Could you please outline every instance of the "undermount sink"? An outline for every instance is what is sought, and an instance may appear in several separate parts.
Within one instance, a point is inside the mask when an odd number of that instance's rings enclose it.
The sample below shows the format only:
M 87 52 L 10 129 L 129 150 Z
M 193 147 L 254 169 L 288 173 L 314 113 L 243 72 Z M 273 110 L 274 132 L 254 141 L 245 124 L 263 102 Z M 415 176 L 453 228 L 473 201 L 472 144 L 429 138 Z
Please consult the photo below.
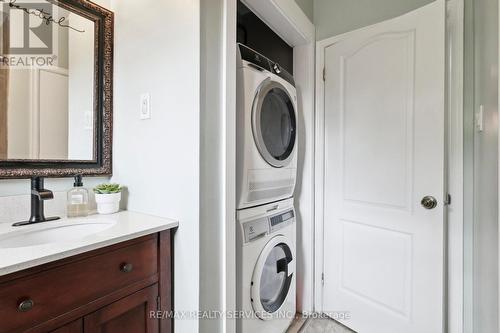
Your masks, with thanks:
M 13 232 L 0 237 L 0 248 L 14 248 L 29 247 L 53 243 L 58 243 L 72 241 L 91 236 L 104 231 L 114 226 L 115 222 L 113 221 L 88 221 L 75 223 L 66 222 L 65 224 L 57 225 L 53 225 L 43 228 L 40 224 L 40 228 L 36 230 Z

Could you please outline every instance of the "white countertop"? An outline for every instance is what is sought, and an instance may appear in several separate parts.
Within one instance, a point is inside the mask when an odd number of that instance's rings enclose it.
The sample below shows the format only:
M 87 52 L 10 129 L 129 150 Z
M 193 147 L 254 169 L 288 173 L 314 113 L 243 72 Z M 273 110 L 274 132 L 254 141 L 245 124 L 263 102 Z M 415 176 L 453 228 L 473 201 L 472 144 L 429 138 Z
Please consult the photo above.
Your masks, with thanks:
M 84 218 L 64 218 L 57 221 L 40 223 L 30 226 L 12 227 L 10 223 L 0 223 L 0 276 L 79 254 L 150 234 L 177 227 L 179 223 L 174 220 L 126 211 L 110 215 L 94 215 Z M 73 234 L 70 239 L 49 243 L 23 247 L 9 247 L 4 245 L 13 237 L 27 237 L 40 231 L 78 224 L 89 224 L 87 223 L 104 224 L 109 225 L 103 230 L 87 236 L 80 237 Z

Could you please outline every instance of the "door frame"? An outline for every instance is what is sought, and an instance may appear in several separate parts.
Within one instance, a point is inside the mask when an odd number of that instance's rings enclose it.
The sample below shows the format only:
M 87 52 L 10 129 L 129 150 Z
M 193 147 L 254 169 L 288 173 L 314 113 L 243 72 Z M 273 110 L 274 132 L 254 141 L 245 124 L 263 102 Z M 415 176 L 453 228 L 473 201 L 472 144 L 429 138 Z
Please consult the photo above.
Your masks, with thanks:
M 464 0 L 447 0 L 446 34 L 446 87 L 445 91 L 446 99 L 446 118 L 445 139 L 446 143 L 445 158 L 445 180 L 448 192 L 452 198 L 452 202 L 445 213 L 446 240 L 445 279 L 445 293 L 443 297 L 445 304 L 444 328 L 446 332 L 462 333 L 464 316 L 463 291 L 464 282 L 463 263 L 463 225 L 464 221 L 463 210 L 464 205 L 463 180 L 463 30 Z M 318 41 L 316 48 L 316 88 L 315 155 L 315 216 L 314 220 L 315 240 L 315 280 L 314 297 L 315 311 L 323 312 L 323 280 L 324 246 L 323 232 L 324 210 L 324 139 L 325 135 L 323 126 L 324 112 L 324 92 L 323 69 L 325 65 L 324 53 L 326 48 L 348 37 L 352 34 L 370 28 L 370 26 Z

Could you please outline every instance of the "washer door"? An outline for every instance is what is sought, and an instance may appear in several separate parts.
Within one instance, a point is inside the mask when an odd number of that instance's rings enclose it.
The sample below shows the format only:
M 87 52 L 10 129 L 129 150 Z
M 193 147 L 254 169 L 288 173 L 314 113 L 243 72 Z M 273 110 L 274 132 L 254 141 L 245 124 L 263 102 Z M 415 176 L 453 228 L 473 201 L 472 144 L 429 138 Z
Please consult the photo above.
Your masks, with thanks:
M 260 86 L 253 104 L 252 120 L 254 140 L 261 155 L 267 163 L 275 167 L 283 167 L 287 165 L 293 157 L 292 153 L 295 147 L 296 139 L 296 114 L 293 101 L 291 97 L 284 86 L 278 82 L 267 79 Z
M 285 302 L 290 290 L 295 268 L 295 261 L 293 257 L 293 248 L 288 239 L 283 236 L 276 236 L 267 243 L 260 255 L 254 270 L 251 288 L 251 300 L 254 311 L 259 318 L 266 320 L 273 318 L 273 314 L 277 312 Z

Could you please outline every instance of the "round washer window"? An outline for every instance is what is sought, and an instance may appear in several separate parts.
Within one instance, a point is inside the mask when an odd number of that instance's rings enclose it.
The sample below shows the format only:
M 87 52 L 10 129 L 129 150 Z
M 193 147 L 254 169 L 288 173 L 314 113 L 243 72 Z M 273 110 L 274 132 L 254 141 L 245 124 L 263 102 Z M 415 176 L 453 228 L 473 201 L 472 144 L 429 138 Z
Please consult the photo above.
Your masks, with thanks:
M 272 249 L 266 259 L 260 279 L 260 301 L 264 310 L 270 313 L 276 312 L 284 302 L 289 291 L 292 278 L 292 274 L 289 274 L 288 269 L 288 264 L 293 260 L 290 248 L 285 243 L 280 243 Z
M 290 158 L 294 148 L 296 140 L 296 120 L 293 102 L 283 86 L 276 82 L 271 82 L 268 86 L 262 89 L 261 93 L 255 114 L 254 125 L 255 129 L 254 133 L 259 151 L 265 160 L 272 165 L 278 167 L 284 166 Z

